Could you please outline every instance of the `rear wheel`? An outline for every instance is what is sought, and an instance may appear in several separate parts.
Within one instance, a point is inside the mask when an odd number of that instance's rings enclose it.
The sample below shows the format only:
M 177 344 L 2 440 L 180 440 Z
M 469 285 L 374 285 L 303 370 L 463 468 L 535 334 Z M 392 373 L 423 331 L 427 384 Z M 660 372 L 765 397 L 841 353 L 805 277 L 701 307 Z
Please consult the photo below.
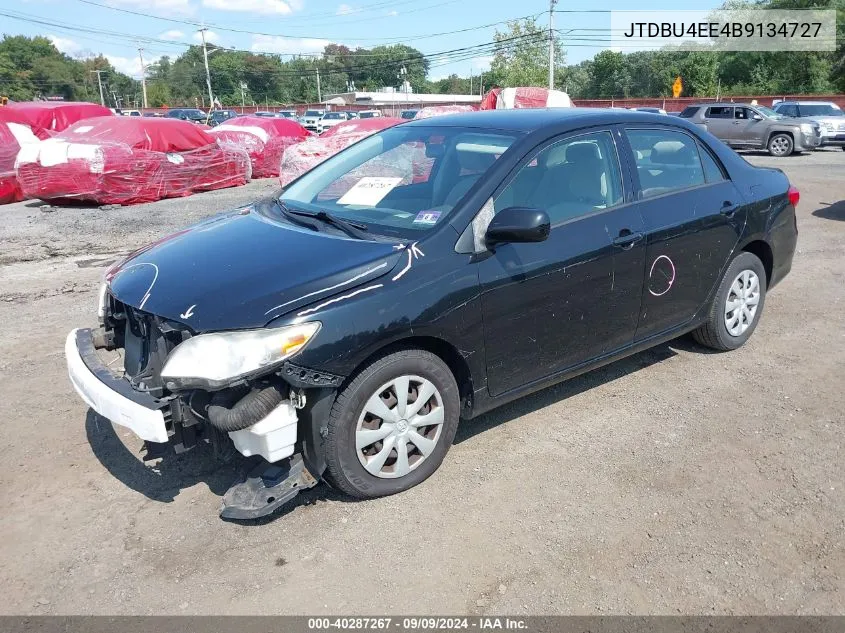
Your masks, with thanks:
M 701 344 L 720 351 L 734 350 L 743 345 L 750 337 L 757 325 L 764 305 L 766 292 L 766 275 L 764 266 L 758 257 L 751 253 L 742 252 L 731 263 L 726 270 L 709 312 L 707 322 L 693 332 L 694 338 Z
M 782 133 L 773 135 L 770 139 L 767 147 L 769 152 L 773 156 L 788 156 L 793 152 L 794 146 L 792 138 L 787 134 Z
M 447 365 L 438 356 L 423 350 L 411 349 L 393 353 L 374 362 L 364 369 L 338 395 L 329 417 L 326 446 L 327 478 L 332 485 L 351 496 L 369 498 L 389 495 L 406 490 L 422 482 L 439 467 L 454 438 L 460 414 L 460 406 L 457 383 Z

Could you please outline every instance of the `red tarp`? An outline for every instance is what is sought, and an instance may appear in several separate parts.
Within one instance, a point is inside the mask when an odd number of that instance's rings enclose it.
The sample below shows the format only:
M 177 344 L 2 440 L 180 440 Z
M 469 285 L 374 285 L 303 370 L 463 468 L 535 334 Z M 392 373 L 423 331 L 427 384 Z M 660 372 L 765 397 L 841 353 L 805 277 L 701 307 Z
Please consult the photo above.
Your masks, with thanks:
M 15 173 L 15 161 L 21 146 L 39 142 L 29 126 L 21 123 L 0 121 L 0 204 L 4 204 L 18 201 L 22 199 L 23 195 Z M 1 112 L 6 108 L 0 108 Z
M 253 178 L 278 177 L 283 153 L 289 147 L 310 137 L 310 133 L 297 122 L 289 119 L 249 116 L 231 118 L 213 129 L 210 134 L 221 144 L 232 144 L 248 151 L 252 165 Z
M 26 114 L 8 106 L 0 107 L 0 122 L 7 123 L 17 123 L 23 125 L 28 126 L 37 137 L 41 139 L 49 138 L 50 134 L 44 129 L 34 124 Z
M 81 120 L 95 117 L 114 116 L 109 109 L 98 104 L 83 102 L 18 102 L 10 104 L 6 107 L 23 115 L 30 126 L 40 138 L 47 138 L 39 131 L 44 130 L 48 133 L 54 133 L 63 131 L 71 125 Z
M 330 128 L 320 136 L 311 137 L 300 143 L 288 147 L 283 154 L 280 172 L 280 180 L 283 187 L 325 160 L 349 146 L 379 131 L 406 121 L 400 118 L 384 117 L 375 117 L 366 119 L 355 119 L 341 123 Z
M 486 94 L 481 103 L 481 110 L 494 109 L 546 108 L 551 107 L 572 107 L 572 103 L 568 95 L 564 92 L 538 87 L 518 87 L 501 89 L 495 88 Z
M 174 119 L 135 117 L 100 117 L 76 123 L 63 132 L 35 146 L 23 148 L 18 156 L 17 175 L 25 196 L 58 202 L 77 200 L 103 204 L 133 204 L 244 184 L 250 177 L 249 157 L 244 150 L 234 147 L 220 147 L 210 135 L 192 123 Z

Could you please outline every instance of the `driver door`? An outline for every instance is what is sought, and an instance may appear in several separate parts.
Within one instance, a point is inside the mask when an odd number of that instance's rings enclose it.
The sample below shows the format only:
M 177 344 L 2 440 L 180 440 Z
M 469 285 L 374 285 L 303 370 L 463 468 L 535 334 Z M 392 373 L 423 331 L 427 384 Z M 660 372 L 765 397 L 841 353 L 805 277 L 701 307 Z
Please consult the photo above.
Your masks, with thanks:
M 763 135 L 765 124 L 763 120 L 755 120 L 754 117 L 757 113 L 753 109 L 746 107 L 738 106 L 734 108 L 734 119 L 733 124 L 734 132 L 733 137 L 734 141 L 737 145 L 741 145 L 758 147 L 763 144 Z
M 502 244 L 478 263 L 489 392 L 496 396 L 612 352 L 632 342 L 636 330 L 644 273 L 643 221 L 635 205 L 626 203 L 621 167 L 613 134 L 609 129 L 559 137 L 525 158 L 508 185 L 493 199 L 494 212 L 513 206 L 531 207 L 546 210 L 551 222 L 551 233 L 545 242 Z

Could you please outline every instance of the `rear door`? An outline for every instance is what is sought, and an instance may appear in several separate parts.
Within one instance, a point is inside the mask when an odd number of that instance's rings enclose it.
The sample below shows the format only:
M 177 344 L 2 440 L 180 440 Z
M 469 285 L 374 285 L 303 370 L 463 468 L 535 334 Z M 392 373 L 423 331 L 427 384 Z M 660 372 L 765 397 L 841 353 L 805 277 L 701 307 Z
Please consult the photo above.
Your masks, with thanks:
M 552 227 L 548 239 L 540 243 L 503 244 L 477 264 L 482 288 L 482 307 L 489 392 L 495 396 L 591 360 L 630 344 L 637 325 L 644 266 L 643 222 L 636 205 L 631 204 L 631 184 L 628 180 L 626 196 L 616 137 L 608 128 L 558 137 L 526 156 L 513 177 L 493 199 L 493 212 L 512 206 L 540 208 L 548 213 Z
M 678 129 L 627 126 L 625 134 L 631 146 L 637 176 L 636 205 L 644 218 L 646 233 L 645 275 L 639 320 L 635 339 L 640 340 L 680 326 L 691 320 L 707 302 L 736 246 L 745 224 L 744 200 L 715 156 L 689 133 Z
M 735 132 L 733 124 L 733 106 L 711 106 L 706 108 L 705 113 L 705 118 L 707 130 L 720 139 L 729 144 L 733 143 L 735 136 Z

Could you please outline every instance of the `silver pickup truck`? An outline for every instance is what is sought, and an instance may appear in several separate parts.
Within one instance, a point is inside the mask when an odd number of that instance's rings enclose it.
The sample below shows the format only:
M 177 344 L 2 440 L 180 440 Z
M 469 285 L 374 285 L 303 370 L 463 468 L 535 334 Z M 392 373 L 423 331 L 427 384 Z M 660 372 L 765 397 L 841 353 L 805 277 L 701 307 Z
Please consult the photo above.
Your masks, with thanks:
M 784 116 L 766 107 L 753 105 L 729 103 L 709 103 L 689 106 L 679 115 L 705 127 L 708 131 L 734 149 L 766 149 L 772 156 L 786 156 L 791 154 L 814 149 L 821 144 L 821 132 L 819 124 L 813 121 Z

